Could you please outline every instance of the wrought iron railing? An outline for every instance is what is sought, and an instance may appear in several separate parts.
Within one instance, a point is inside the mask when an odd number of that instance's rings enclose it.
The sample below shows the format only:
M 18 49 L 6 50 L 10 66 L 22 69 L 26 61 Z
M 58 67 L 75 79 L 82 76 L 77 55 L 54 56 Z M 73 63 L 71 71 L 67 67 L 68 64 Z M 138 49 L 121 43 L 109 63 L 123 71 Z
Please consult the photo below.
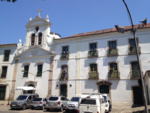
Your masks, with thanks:
M 120 78 L 120 72 L 119 72 L 116 70 L 110 70 L 108 73 L 108 78 Z
M 109 48 L 107 51 L 107 56 L 117 56 L 118 54 L 118 49 L 113 49 Z
M 58 78 L 60 80 L 68 80 L 68 73 L 61 73 Z
M 133 78 L 140 78 L 140 74 L 139 70 L 132 70 L 130 73 L 130 77 Z
M 69 59 L 69 53 L 67 52 L 61 54 L 61 59 Z
M 132 46 L 131 46 L 128 48 L 129 52 L 130 55 L 135 54 L 136 54 L 136 47 Z M 139 46 L 138 49 L 139 54 L 141 54 L 141 48 Z
M 96 71 L 92 71 L 87 74 L 89 75 L 88 79 L 98 79 L 99 77 L 99 73 Z
M 88 57 L 98 57 L 98 51 L 94 49 L 95 50 L 89 50 L 88 53 Z

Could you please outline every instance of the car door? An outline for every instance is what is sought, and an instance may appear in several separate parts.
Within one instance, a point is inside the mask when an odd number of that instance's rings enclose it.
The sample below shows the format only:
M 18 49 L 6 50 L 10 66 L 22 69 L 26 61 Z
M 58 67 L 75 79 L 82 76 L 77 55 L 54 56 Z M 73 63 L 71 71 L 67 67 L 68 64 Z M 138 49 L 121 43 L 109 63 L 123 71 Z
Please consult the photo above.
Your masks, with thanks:
M 28 107 L 31 106 L 32 96 L 30 95 L 27 100 L 27 105 Z

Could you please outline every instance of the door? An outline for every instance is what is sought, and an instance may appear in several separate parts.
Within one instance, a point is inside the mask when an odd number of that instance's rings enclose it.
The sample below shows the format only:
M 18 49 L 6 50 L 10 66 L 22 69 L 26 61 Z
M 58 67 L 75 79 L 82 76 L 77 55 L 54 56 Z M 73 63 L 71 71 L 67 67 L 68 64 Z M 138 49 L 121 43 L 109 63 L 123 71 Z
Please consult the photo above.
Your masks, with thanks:
M 100 85 L 99 88 L 100 93 L 105 93 L 109 94 L 109 86 L 107 85 Z
M 142 105 L 143 104 L 143 100 L 142 91 L 141 87 L 133 87 L 133 94 L 134 100 L 134 104 Z
M 5 100 L 5 96 L 6 86 L 0 86 L 0 100 Z
M 61 85 L 60 86 L 60 95 L 67 97 L 67 85 L 65 84 Z

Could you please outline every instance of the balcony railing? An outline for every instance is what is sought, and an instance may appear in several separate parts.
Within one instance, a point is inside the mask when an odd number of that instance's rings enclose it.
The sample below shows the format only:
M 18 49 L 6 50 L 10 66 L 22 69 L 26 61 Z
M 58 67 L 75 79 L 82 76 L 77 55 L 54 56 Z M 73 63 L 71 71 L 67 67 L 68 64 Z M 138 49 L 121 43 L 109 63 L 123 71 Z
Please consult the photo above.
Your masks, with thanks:
M 60 74 L 58 79 L 61 80 L 68 80 L 68 73 L 62 73 Z
M 136 47 L 132 46 L 130 46 L 129 49 L 129 55 L 136 54 Z M 138 49 L 139 54 L 141 54 L 141 48 L 139 46 Z
M 88 51 L 88 55 L 89 59 L 91 57 L 98 57 L 98 52 L 95 48 L 94 50 L 90 50 Z
M 94 72 L 89 72 L 89 76 L 88 79 L 98 79 L 99 77 L 99 73 L 96 71 L 92 71 Z
M 110 49 L 110 47 L 107 51 L 107 56 L 117 56 L 118 54 L 118 49 Z
M 130 73 L 131 79 L 137 79 L 135 78 L 139 79 L 140 78 L 140 74 L 139 70 L 132 70 Z
M 61 54 L 61 59 L 69 59 L 69 53 L 67 52 L 65 52 Z
M 108 78 L 111 79 L 119 79 L 120 77 L 120 72 L 119 72 L 115 70 L 110 70 L 108 73 Z

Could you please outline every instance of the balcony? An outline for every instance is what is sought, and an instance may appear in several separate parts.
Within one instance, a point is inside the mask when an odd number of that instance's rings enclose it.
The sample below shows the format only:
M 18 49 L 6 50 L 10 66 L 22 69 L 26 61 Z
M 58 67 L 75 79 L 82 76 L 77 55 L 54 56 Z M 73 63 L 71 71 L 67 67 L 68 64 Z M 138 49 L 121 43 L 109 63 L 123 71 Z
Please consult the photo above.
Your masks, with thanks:
M 61 60 L 69 59 L 69 53 L 67 52 L 65 52 L 61 54 Z
M 115 70 L 110 70 L 108 73 L 108 79 L 120 79 L 120 72 L 119 72 Z
M 95 49 L 91 50 L 89 50 L 88 53 L 88 57 L 90 58 L 94 57 L 98 57 L 98 51 Z
M 131 55 L 135 55 L 136 53 L 136 47 L 134 46 L 130 46 L 129 49 L 129 53 L 127 54 Z M 141 54 L 141 48 L 139 46 L 138 49 L 139 54 Z
M 61 73 L 58 78 L 60 81 L 67 80 L 68 80 L 68 73 Z
M 140 74 L 139 70 L 132 70 L 130 73 L 131 80 L 132 79 L 140 79 Z
M 107 52 L 107 56 L 109 57 L 114 56 L 118 56 L 118 49 L 108 49 Z
M 89 71 L 88 76 L 89 74 L 88 79 L 99 79 L 99 73 L 96 71 L 92 71 L 94 72 L 90 72 Z

